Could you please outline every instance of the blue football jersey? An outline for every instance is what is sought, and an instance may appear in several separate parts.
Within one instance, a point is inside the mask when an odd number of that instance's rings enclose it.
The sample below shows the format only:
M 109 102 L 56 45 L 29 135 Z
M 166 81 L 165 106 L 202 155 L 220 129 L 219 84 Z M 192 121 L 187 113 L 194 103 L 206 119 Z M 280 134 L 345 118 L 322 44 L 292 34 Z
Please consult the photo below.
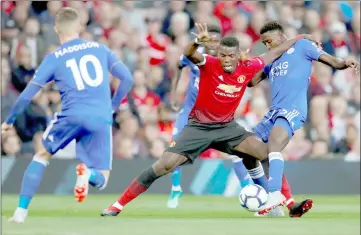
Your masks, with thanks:
M 190 67 L 191 71 L 190 72 L 190 79 L 186 94 L 185 100 L 184 102 L 184 106 L 191 108 L 193 108 L 194 105 L 198 94 L 199 84 L 199 78 L 200 72 L 198 66 L 197 66 L 186 57 L 182 55 L 179 62 L 182 67 L 186 67 L 186 66 Z
M 308 40 L 303 39 L 300 40 L 291 48 L 271 64 L 267 65 L 264 69 L 265 74 L 268 76 L 271 88 L 272 103 L 270 109 L 286 109 L 288 110 L 297 109 L 305 119 L 307 115 L 307 94 L 312 67 L 312 61 L 317 60 L 321 54 L 325 53 L 322 49 L 318 48 L 316 44 Z
M 57 87 L 60 93 L 62 104 L 61 115 L 66 116 L 73 116 L 95 118 L 102 121 L 108 122 L 112 122 L 112 112 L 111 93 L 109 83 L 109 72 L 114 64 L 118 62 L 117 58 L 107 47 L 96 42 L 92 42 L 79 39 L 74 39 L 63 44 L 54 53 L 48 54 L 37 70 L 33 79 L 33 83 L 37 83 L 42 86 L 51 81 L 55 81 Z

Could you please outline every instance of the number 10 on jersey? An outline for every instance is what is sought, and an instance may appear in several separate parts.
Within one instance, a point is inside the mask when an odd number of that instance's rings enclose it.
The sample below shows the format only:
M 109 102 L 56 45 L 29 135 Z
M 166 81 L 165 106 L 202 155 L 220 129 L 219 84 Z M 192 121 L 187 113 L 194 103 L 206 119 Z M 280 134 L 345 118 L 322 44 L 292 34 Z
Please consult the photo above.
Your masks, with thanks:
M 103 71 L 102 66 L 98 58 L 93 55 L 85 55 L 80 58 L 79 63 L 74 58 L 66 61 L 66 67 L 70 68 L 71 71 L 78 90 L 84 90 L 85 88 L 85 84 L 92 87 L 96 87 L 100 85 L 103 81 Z M 94 68 L 95 72 L 95 78 L 90 77 L 87 65 L 88 62 L 91 63 Z

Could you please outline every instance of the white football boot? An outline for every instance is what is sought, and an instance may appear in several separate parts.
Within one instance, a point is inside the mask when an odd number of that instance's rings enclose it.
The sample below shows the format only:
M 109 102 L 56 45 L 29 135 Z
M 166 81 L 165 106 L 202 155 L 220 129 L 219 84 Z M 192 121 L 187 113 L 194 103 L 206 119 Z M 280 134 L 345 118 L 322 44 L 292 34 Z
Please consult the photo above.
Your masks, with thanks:
M 26 209 L 21 208 L 17 207 L 15 211 L 13 217 L 12 217 L 8 220 L 9 222 L 21 224 L 25 222 L 26 219 L 28 214 L 28 210 Z
M 266 204 L 258 213 L 258 214 L 263 215 L 265 215 L 269 213 L 274 209 L 281 206 L 285 205 L 286 201 L 285 197 L 284 196 L 280 191 L 276 191 L 274 192 L 270 192 L 268 195 L 268 200 Z
M 86 165 L 82 163 L 81 163 L 77 165 L 76 170 L 77 178 L 76 183 L 74 187 L 74 195 L 77 202 L 83 202 L 87 196 L 88 195 L 89 185 L 90 172 Z
M 263 215 L 262 215 L 257 212 L 255 214 L 256 217 L 281 217 L 285 216 L 285 214 L 283 210 L 283 207 L 277 207 L 275 208 L 268 213 Z

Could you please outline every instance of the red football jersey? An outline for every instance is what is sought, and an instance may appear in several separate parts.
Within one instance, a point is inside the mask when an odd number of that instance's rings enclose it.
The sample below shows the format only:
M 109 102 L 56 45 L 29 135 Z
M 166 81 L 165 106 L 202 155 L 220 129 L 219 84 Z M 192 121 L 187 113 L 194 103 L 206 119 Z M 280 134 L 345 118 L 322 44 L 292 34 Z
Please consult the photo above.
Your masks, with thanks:
M 262 58 L 258 57 L 239 63 L 235 71 L 231 74 L 224 72 L 220 62 L 218 58 L 209 55 L 205 55 L 205 60 L 199 64 L 200 76 L 199 91 L 196 102 L 190 114 L 191 117 L 201 123 L 224 123 L 232 121 L 234 118 L 234 114 L 241 100 L 248 83 L 252 80 L 253 76 L 265 66 L 265 64 Z

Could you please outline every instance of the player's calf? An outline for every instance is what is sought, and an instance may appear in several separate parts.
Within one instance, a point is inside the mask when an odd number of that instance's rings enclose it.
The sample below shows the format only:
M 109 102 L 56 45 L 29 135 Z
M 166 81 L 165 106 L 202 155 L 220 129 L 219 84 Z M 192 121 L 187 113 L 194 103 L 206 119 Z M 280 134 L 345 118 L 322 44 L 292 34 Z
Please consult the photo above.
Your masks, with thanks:
M 157 160 L 154 164 L 143 171 L 140 176 L 135 179 L 128 187 L 119 199 L 101 213 L 101 216 L 115 216 L 119 214 L 122 210 L 124 206 L 144 192 L 159 178 L 169 173 L 176 167 L 182 164 L 187 161 L 187 158 L 181 155 L 174 153 L 169 152 L 165 152 L 159 160 Z
M 39 152 L 38 152 L 28 166 L 24 174 L 21 187 L 20 195 L 17 208 L 14 213 L 13 217 L 8 220 L 11 222 L 24 223 L 28 213 L 28 208 L 32 199 L 39 187 L 44 174 L 46 168 L 49 163 L 49 159 L 51 158 L 51 154 L 44 150 Z
M 255 162 L 251 165 L 249 165 L 245 164 L 251 160 L 251 159 L 250 158 L 246 158 L 243 160 L 250 176 L 254 183 L 261 186 L 262 187 L 268 192 L 268 182 L 262 166 L 257 159 L 252 159 L 252 161 Z
M 268 187 L 268 183 L 262 167 L 257 160 L 262 160 L 267 158 L 267 146 L 262 140 L 255 136 L 251 135 L 244 140 L 233 149 L 240 154 L 236 154 L 240 157 L 243 158 L 243 162 L 255 184 L 257 184 L 264 188 L 267 192 Z
M 289 142 L 289 138 L 292 136 L 292 132 L 290 128 L 290 125 L 286 119 L 282 118 L 277 118 L 274 126 L 271 131 L 268 142 L 268 147 L 269 155 L 268 153 L 269 163 L 269 191 L 272 192 L 279 191 L 281 190 L 283 170 L 284 168 L 284 161 L 283 156 L 281 152 Z
M 231 159 L 233 163 L 233 169 L 239 181 L 242 188 L 243 188 L 250 184 L 250 176 L 248 173 L 248 171 L 243 162 L 243 159 L 238 157 L 239 156 L 231 156 Z

